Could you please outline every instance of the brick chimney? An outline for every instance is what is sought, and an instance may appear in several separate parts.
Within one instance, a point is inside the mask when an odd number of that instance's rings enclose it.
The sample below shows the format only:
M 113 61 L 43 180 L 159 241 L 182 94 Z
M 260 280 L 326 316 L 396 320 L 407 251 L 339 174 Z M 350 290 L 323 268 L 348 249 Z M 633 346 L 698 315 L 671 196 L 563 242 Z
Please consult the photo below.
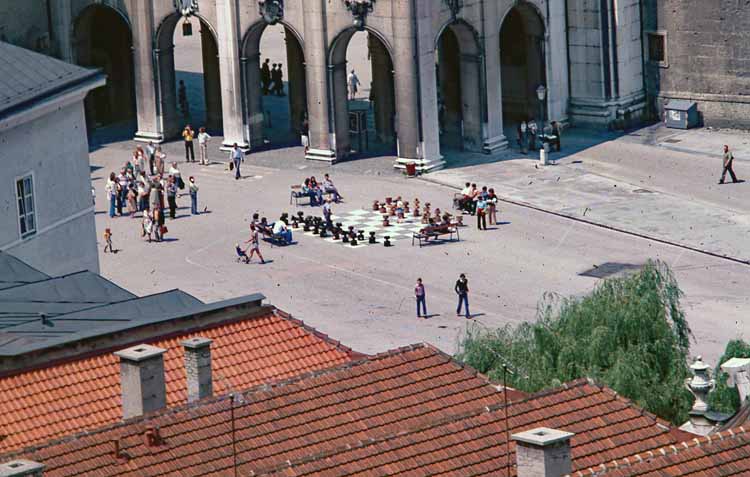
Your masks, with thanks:
M 166 404 L 166 394 L 163 355 L 167 350 L 146 344 L 143 344 L 113 353 L 120 358 L 120 366 L 122 401 L 123 419 L 127 419 L 164 408 Z
M 42 477 L 45 466 L 42 464 L 37 462 L 26 460 L 16 460 L 0 464 L 0 477 Z
M 185 367 L 187 383 L 188 402 L 194 402 L 212 396 L 212 383 L 211 354 L 210 347 L 212 340 L 201 337 L 195 337 L 182 342 L 185 354 Z
M 562 477 L 572 473 L 570 440 L 574 434 L 567 432 L 542 427 L 520 433 L 514 434 L 511 437 L 516 443 L 517 477 Z

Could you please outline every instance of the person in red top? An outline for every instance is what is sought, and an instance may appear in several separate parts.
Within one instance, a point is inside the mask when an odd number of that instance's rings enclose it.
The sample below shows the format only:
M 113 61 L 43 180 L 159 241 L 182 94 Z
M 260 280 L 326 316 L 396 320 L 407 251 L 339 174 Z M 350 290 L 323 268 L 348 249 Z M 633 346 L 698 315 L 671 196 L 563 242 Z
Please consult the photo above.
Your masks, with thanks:
M 415 288 L 415 293 L 417 308 L 417 318 L 427 318 L 426 303 L 426 299 L 425 288 L 422 282 L 422 278 L 418 278 Z M 420 314 L 420 303 L 422 308 L 422 314 Z

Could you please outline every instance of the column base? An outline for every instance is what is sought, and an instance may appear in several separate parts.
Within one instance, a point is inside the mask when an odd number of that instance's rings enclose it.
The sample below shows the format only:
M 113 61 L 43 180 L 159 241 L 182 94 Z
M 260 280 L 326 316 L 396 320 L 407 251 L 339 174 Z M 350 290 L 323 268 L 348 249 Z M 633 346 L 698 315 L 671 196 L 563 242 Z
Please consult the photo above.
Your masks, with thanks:
M 420 173 L 427 173 L 439 170 L 445 167 L 445 162 L 441 155 L 434 159 L 424 159 L 402 158 L 401 157 L 397 158 L 394 164 L 394 168 L 399 169 L 405 169 L 407 164 L 416 163 L 416 170 Z
M 486 154 L 491 155 L 502 151 L 508 149 L 508 141 L 506 137 L 501 134 L 501 135 L 489 138 L 484 141 L 482 148 L 482 152 Z
M 221 151 L 230 152 L 233 148 L 235 143 L 234 141 L 230 142 L 225 141 L 220 148 Z M 247 143 L 243 141 L 244 142 L 237 142 L 239 148 L 245 153 L 251 152 L 250 151 L 250 147 Z
M 646 105 L 645 96 L 641 93 L 637 93 L 629 96 L 610 100 L 571 98 L 569 113 L 570 122 L 575 125 L 579 125 L 599 127 L 610 127 L 622 121 L 629 122 L 639 120 L 646 110 Z
M 143 131 L 136 131 L 134 138 L 134 141 L 139 142 L 147 143 L 149 142 L 160 143 L 164 142 L 165 138 L 164 138 L 163 134 Z
M 305 160 L 311 160 L 318 161 L 327 162 L 332 164 L 337 162 L 337 157 L 334 151 L 323 149 L 317 149 L 309 148 L 305 156 Z

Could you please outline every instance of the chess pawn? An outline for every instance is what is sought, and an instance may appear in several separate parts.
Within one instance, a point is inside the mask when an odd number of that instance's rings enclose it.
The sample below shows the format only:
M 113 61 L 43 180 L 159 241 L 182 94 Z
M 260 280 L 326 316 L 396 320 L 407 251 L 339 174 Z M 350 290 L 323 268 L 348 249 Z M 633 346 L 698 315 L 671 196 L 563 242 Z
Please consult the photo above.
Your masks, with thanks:
M 391 236 L 384 236 L 384 246 L 387 247 L 391 247 L 392 245 L 390 241 Z
M 457 215 L 455 218 L 457 226 L 463 226 L 463 215 Z
M 387 210 L 385 205 L 383 204 L 382 203 L 379 210 L 381 214 L 383 214 L 387 213 Z
M 392 197 L 386 197 L 386 203 L 387 205 L 391 205 L 393 201 Z
M 376 238 L 376 232 L 372 231 L 370 231 L 369 234 L 369 244 L 375 244 L 377 243 Z
M 429 224 L 430 216 L 428 212 L 426 210 L 422 217 L 421 222 L 423 224 Z
M 299 227 L 299 223 L 297 218 L 298 217 L 294 216 L 292 218 L 292 224 L 291 224 L 293 229 L 297 229 Z
M 336 241 L 340 240 L 340 229 L 335 227 L 334 227 L 332 232 L 333 236 L 333 240 Z
M 349 243 L 350 243 L 351 246 L 357 246 L 358 244 L 356 237 L 352 238 L 351 238 Z
M 343 243 L 349 243 L 349 237 L 348 233 L 344 233 L 341 238 Z
M 392 217 L 396 215 L 395 206 L 396 205 L 392 204 L 388 207 L 388 215 Z
M 418 204 L 416 204 L 414 209 L 413 210 L 413 217 L 419 217 L 421 216 L 420 209 Z
M 310 225 L 309 221 L 305 221 L 303 227 L 303 231 L 305 232 L 309 232 L 310 230 Z
M 374 200 L 373 205 L 372 211 L 379 211 L 380 207 L 380 204 L 378 200 Z
M 404 203 L 404 213 L 406 214 L 410 213 L 409 202 L 407 201 L 405 202 Z
M 386 227 L 390 226 L 389 220 L 389 216 L 387 215 L 383 215 L 383 224 L 382 222 L 383 227 Z
M 326 228 L 324 225 L 320 230 L 319 236 L 321 237 L 319 238 L 326 238 L 327 236 Z
M 297 214 L 299 223 L 304 221 L 304 212 L 300 211 Z

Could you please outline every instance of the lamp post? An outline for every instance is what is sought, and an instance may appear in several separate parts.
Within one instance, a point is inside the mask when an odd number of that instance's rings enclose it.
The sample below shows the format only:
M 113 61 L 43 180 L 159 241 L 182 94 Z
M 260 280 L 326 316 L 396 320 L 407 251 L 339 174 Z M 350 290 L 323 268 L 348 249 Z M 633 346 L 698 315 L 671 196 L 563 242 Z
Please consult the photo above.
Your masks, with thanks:
M 539 127 L 542 129 L 544 128 L 544 103 L 546 96 L 547 92 L 547 88 L 541 83 L 536 90 L 537 97 L 539 101 L 540 115 Z

